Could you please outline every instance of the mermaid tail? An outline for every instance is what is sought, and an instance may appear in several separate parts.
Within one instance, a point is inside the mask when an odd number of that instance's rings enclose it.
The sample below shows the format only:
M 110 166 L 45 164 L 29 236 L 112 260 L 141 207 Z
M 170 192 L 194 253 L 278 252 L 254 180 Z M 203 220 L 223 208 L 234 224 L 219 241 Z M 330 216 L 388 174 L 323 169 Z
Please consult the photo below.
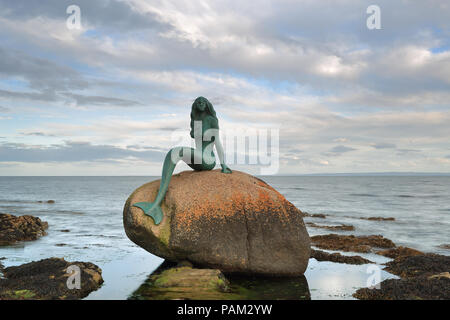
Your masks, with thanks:
M 178 147 L 170 150 L 167 154 L 164 161 L 161 181 L 157 196 L 153 202 L 143 202 L 135 203 L 133 206 L 141 208 L 144 212 L 148 216 L 152 217 L 156 225 L 159 225 L 163 218 L 163 213 L 160 205 L 164 198 L 166 192 L 168 188 L 171 177 L 175 167 L 178 162 L 182 157 L 182 147 Z
M 153 218 L 155 224 L 158 225 L 160 224 L 163 218 L 163 213 L 161 207 L 153 202 L 138 202 L 140 203 L 135 203 L 133 206 L 140 208 L 144 211 L 145 214 Z
M 169 183 L 176 165 L 179 161 L 183 159 L 183 155 L 190 158 L 184 161 L 189 165 L 195 169 L 194 165 L 196 162 L 194 158 L 196 153 L 195 149 L 184 147 L 177 147 L 170 150 L 167 154 L 164 161 L 161 180 L 160 185 L 157 196 L 153 202 L 140 202 L 133 205 L 142 209 L 146 215 L 152 217 L 156 225 L 160 224 L 163 218 L 163 213 L 160 205 L 162 202 L 168 189 Z M 184 153 L 185 148 L 188 151 L 185 155 Z M 202 164 L 201 153 L 199 159 Z M 212 167 L 206 170 L 210 170 L 214 167 L 215 163 Z M 202 166 L 200 170 L 205 170 Z

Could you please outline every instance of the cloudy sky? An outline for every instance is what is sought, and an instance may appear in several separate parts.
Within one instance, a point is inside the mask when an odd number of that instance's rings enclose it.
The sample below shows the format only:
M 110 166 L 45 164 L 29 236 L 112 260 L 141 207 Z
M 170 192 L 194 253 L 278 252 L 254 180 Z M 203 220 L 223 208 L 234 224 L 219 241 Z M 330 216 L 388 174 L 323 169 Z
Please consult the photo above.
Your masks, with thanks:
M 446 0 L 370 0 L 286 0 L 238 1 L 74 0 L 0 0 L 0 175 L 158 175 L 175 130 L 188 130 L 190 107 L 196 96 L 204 95 L 214 104 L 222 129 L 231 131 L 237 128 L 280 128 L 280 173 L 397 172 L 450 172 L 450 2 Z M 374 3 L 381 8 L 381 30 L 368 30 L 366 8 Z M 81 29 L 67 29 L 67 6 L 77 4 L 81 10 Z M 251 172 L 255 168 L 238 167 Z

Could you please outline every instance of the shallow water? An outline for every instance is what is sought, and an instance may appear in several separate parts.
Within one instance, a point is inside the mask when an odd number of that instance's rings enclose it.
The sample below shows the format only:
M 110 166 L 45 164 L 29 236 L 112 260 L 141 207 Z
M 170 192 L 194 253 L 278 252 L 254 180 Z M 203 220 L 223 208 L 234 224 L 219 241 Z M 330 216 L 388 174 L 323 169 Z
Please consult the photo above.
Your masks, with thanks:
M 348 232 L 335 232 L 337 233 L 362 235 L 373 234 L 380 234 L 392 240 L 398 245 L 408 246 L 424 251 L 448 255 L 450 252 L 436 246 L 450 242 L 450 177 L 446 176 L 350 176 L 278 177 L 274 176 L 262 178 L 282 193 L 286 198 L 303 211 L 314 213 L 322 213 L 328 215 L 326 219 L 314 218 L 306 218 L 305 221 L 335 225 L 344 223 L 354 225 L 356 231 Z M 369 221 L 360 219 L 360 217 L 375 217 L 394 217 L 397 221 Z M 309 228 L 310 235 L 331 233 L 328 230 Z
M 95 263 L 102 268 L 105 283 L 99 290 L 90 294 L 88 299 L 126 299 L 163 260 L 134 245 L 125 235 L 122 220 L 122 210 L 126 199 L 133 190 L 157 177 L 0 177 L 0 211 L 17 215 L 30 214 L 36 216 L 49 223 L 48 235 L 36 241 L 20 243 L 10 247 L 0 247 L 0 257 L 6 257 L 1 263 L 10 266 L 50 257 L 63 257 L 69 261 L 86 261 Z M 381 234 L 399 244 L 430 252 L 449 254 L 449 250 L 436 247 L 441 244 L 450 243 L 450 177 L 280 177 L 273 176 L 262 178 L 303 211 L 328 214 L 327 219 L 309 218 L 304 220 L 324 224 L 353 224 L 357 230 L 350 232 L 335 232 L 345 234 Z M 311 258 L 306 275 L 312 299 L 351 299 L 351 294 L 358 288 L 366 285 L 368 265 L 356 266 L 326 262 L 318 262 Z M 358 218 L 372 216 L 395 217 L 396 221 L 366 221 Z M 365 257 L 379 264 L 385 262 L 385 258 L 373 254 Z M 308 228 L 310 235 L 330 233 L 323 229 Z M 382 270 L 381 280 L 392 276 Z M 55 204 L 44 203 L 49 199 L 56 200 Z

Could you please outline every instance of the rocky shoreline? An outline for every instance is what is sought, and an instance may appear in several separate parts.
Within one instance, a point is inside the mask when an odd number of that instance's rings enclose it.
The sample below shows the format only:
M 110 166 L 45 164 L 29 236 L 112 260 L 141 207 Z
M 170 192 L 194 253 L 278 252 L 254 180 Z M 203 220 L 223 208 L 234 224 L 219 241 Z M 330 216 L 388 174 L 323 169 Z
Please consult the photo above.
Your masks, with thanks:
M 50 258 L 37 261 L 35 261 L 18 266 L 5 267 L 0 260 L 0 300 L 68 300 L 81 299 L 85 297 L 91 292 L 97 290 L 103 282 L 102 274 L 102 270 L 94 264 L 86 262 L 68 262 L 61 258 Z M 0 246 L 6 246 L 11 245 L 21 241 L 31 241 L 36 240 L 45 235 L 47 235 L 48 223 L 30 215 L 16 216 L 9 214 L 0 214 Z M 79 277 L 80 287 L 73 287 L 69 286 L 68 281 L 71 274 L 75 277 Z
M 308 283 L 303 273 L 310 258 L 326 264 L 328 269 L 341 264 L 359 266 L 372 264 L 380 265 L 375 255 L 388 259 L 382 266 L 384 271 L 401 278 L 383 280 L 377 288 L 356 288 L 353 297 L 359 299 L 450 299 L 450 256 L 426 253 L 411 248 L 398 246 L 391 240 L 379 235 L 354 235 L 348 233 L 356 230 L 353 225 L 340 223 L 333 220 L 334 224 L 327 224 L 330 214 L 301 212 L 285 199 L 282 195 L 259 179 L 240 173 L 233 175 L 232 186 L 222 201 L 201 203 L 202 198 L 218 199 L 213 188 L 224 188 L 223 176 L 213 172 L 196 180 L 190 175 L 181 174 L 173 177 L 182 187 L 173 186 L 168 193 L 164 209 L 166 215 L 161 225 L 156 226 L 136 208 L 131 207 L 132 201 L 142 201 L 157 190 L 155 183 L 146 184 L 133 193 L 124 209 L 124 223 L 127 234 L 135 242 L 149 251 L 167 259 L 164 263 L 147 278 L 145 282 L 130 295 L 128 299 L 312 299 Z M 0 257 L 0 299 L 18 300 L 25 299 L 82 299 L 99 288 L 103 284 L 102 270 L 94 264 L 87 262 L 69 262 L 59 258 L 50 258 L 17 266 L 4 267 L 5 260 Z M 21 241 L 32 241 L 48 234 L 48 223 L 30 215 L 18 216 L 0 213 L 0 245 L 13 245 Z M 69 266 L 78 266 L 83 285 L 81 290 L 68 289 L 67 281 L 70 276 Z M 391 217 L 356 217 L 382 224 L 396 221 Z M 325 230 L 336 233 L 309 236 L 306 227 Z M 185 181 L 197 185 L 186 195 Z M 205 180 L 217 183 L 209 185 L 209 189 L 200 189 Z M 228 207 L 222 204 L 231 198 L 233 205 Z M 184 207 L 195 208 L 195 212 L 183 211 Z M 439 248 L 450 249 L 449 244 L 440 244 Z M 59 229 L 58 232 L 67 233 L 70 229 Z M 225 215 L 218 220 L 218 212 Z M 53 200 L 40 203 L 54 204 Z M 234 246 L 224 246 L 231 241 Z M 54 246 L 66 246 L 63 242 Z M 178 202 L 188 199 L 192 202 Z M 290 260 L 285 257 L 296 257 Z
M 218 170 L 207 172 L 183 172 L 174 176 L 163 207 L 164 218 L 160 226 L 153 225 L 139 208 L 133 207 L 134 203 L 154 199 L 160 181 L 154 181 L 139 188 L 129 197 L 124 209 L 124 224 L 127 235 L 134 242 L 148 251 L 170 261 L 192 261 L 196 266 L 173 267 L 152 275 L 133 297 L 138 298 L 157 299 L 167 297 L 184 298 L 171 293 L 180 291 L 205 298 L 220 297 L 224 299 L 236 297 L 237 291 L 229 289 L 237 284 L 231 276 L 236 273 L 259 276 L 258 284 L 268 281 L 265 277 L 302 275 L 305 267 L 298 268 L 287 257 L 295 257 L 298 262 L 307 251 L 308 257 L 319 261 L 354 265 L 377 264 L 369 259 L 348 253 L 357 253 L 382 256 L 395 260 L 407 257 L 421 257 L 427 254 L 414 249 L 398 246 L 391 240 L 379 235 L 352 235 L 342 233 L 356 230 L 352 224 L 316 224 L 317 218 L 326 222 L 330 214 L 301 212 L 276 191 L 261 180 L 238 171 L 225 178 Z M 186 285 L 196 277 L 206 277 L 208 284 L 223 282 L 223 286 L 213 286 L 201 285 L 201 290 L 194 284 Z M 397 221 L 392 217 L 369 216 L 357 218 L 386 224 Z M 339 232 L 335 233 L 309 236 L 302 226 Z M 382 281 L 392 287 L 398 286 L 407 290 L 403 278 Z M 441 269 L 435 271 L 450 271 L 445 265 L 445 256 L 435 255 Z M 377 295 L 366 288 L 364 295 L 361 290 L 353 296 L 362 299 Z M 407 270 L 413 262 L 408 260 L 405 264 L 395 264 L 399 270 Z M 404 296 L 384 295 L 385 299 L 412 296 L 404 290 Z M 309 241 L 302 238 L 292 238 L 294 233 L 307 234 Z M 441 276 L 430 281 L 434 283 L 447 280 Z M 392 266 L 387 265 L 385 270 L 395 275 L 402 272 L 391 272 Z M 299 247 L 299 243 L 310 244 L 314 248 Z M 294 220 L 296 215 L 313 221 Z M 447 292 L 440 292 L 439 297 L 445 297 Z M 437 295 L 424 295 L 425 300 Z M 308 296 L 303 293 L 296 298 Z M 429 260 L 424 260 L 423 269 Z M 303 253 L 297 257 L 295 251 Z M 421 260 L 414 260 L 419 266 Z
M 311 237 L 312 244 L 318 248 L 338 251 L 367 253 L 373 251 L 374 248 L 394 248 L 395 244 L 390 240 L 380 235 L 358 236 L 350 235 L 328 234 L 326 235 L 319 235 Z
M 357 290 L 354 295 L 355 298 L 367 300 L 450 300 L 450 257 L 446 256 L 429 253 L 425 254 L 416 254 L 409 256 L 405 255 L 396 257 L 393 261 L 386 263 L 385 270 L 401 277 L 401 279 L 392 279 L 381 281 L 379 289 L 373 288 L 362 288 Z
M 169 299 L 199 299 L 203 300 L 214 299 L 226 300 L 243 299 L 311 299 L 307 282 L 302 282 L 300 277 L 291 278 L 253 277 L 242 275 L 238 277 L 232 274 L 223 273 L 217 269 L 211 269 L 194 266 L 188 262 L 183 262 L 179 264 L 169 262 L 166 260 L 128 299 L 148 299 L 152 300 Z M 414 249 L 399 246 L 392 249 L 381 251 L 374 251 L 374 253 L 396 258 L 384 264 L 384 270 L 401 277 L 400 279 L 390 279 L 380 282 L 380 289 L 372 288 L 363 288 L 356 290 L 352 297 L 363 300 L 402 300 L 421 299 L 430 300 L 450 299 L 450 257 L 436 254 L 424 253 Z M 355 265 L 374 264 L 374 262 L 359 256 L 342 255 L 338 252 L 330 253 L 321 250 L 311 249 L 311 258 L 322 261 Z M 344 238 L 351 239 L 349 243 L 354 244 L 354 237 Z M 386 238 L 382 243 L 388 243 Z M 363 241 L 368 241 L 364 236 Z
M 418 250 L 401 246 L 396 246 L 394 242 L 379 235 L 363 236 L 332 234 L 312 236 L 311 239 L 313 246 L 328 250 L 348 252 L 372 253 L 393 259 L 385 264 L 384 270 L 401 278 L 399 279 L 388 279 L 381 282 L 378 288 L 359 288 L 352 296 L 358 299 L 365 300 L 450 300 L 450 257 L 431 253 L 424 253 Z M 344 256 L 337 252 L 329 253 L 313 249 L 311 257 L 319 261 L 326 261 L 351 264 L 363 264 L 372 262 L 359 256 Z M 372 221 L 396 221 L 390 217 L 361 217 L 361 219 Z M 314 214 L 306 214 L 307 217 L 324 218 L 328 215 Z M 318 226 L 322 228 L 333 230 L 340 230 L 332 226 Z M 305 223 L 312 227 L 318 227 L 315 223 Z M 445 245 L 438 246 L 445 249 Z
M 337 252 L 333 253 L 330 253 L 319 250 L 311 249 L 311 258 L 313 258 L 317 260 L 318 261 L 326 261 L 338 263 L 353 264 L 358 265 L 365 264 L 369 264 L 373 263 L 373 262 L 367 259 L 363 258 L 359 256 L 349 256 L 343 255 Z
M 384 270 L 400 277 L 400 279 L 390 279 L 380 282 L 380 289 L 363 288 L 356 290 L 353 296 L 358 299 L 381 299 L 385 300 L 404 299 L 449 299 L 450 277 L 450 257 L 422 252 L 411 248 L 396 246 L 394 242 L 379 235 L 360 236 L 336 234 L 311 236 L 312 247 L 334 251 L 372 253 L 394 259 L 386 263 Z M 166 261 L 136 290 L 130 295 L 129 299 L 290 299 L 311 299 L 306 278 L 298 277 L 292 278 L 256 277 L 224 273 L 218 269 L 211 269 L 195 266 L 186 261 L 177 264 Z M 100 268 L 92 263 L 80 262 L 68 262 L 63 259 L 51 258 L 18 266 L 5 268 L 2 264 L 3 258 L 0 258 L 0 273 L 4 275 L 0 282 L 0 299 L 16 300 L 27 299 L 81 299 L 99 288 L 103 282 Z M 42 236 L 49 225 L 36 217 L 28 216 L 17 217 L 10 215 L 2 214 L 4 225 L 0 225 L 3 239 L 15 239 L 11 242 L 35 240 Z M 374 262 L 357 255 L 343 255 L 338 252 L 328 252 L 316 249 L 311 249 L 310 257 L 320 261 L 354 265 L 374 264 Z M 69 275 L 66 270 L 71 264 L 80 267 L 83 284 L 82 290 L 69 290 L 66 283 Z M 311 227 L 316 227 L 310 223 L 305 224 Z M 278 291 L 273 289 L 282 285 Z

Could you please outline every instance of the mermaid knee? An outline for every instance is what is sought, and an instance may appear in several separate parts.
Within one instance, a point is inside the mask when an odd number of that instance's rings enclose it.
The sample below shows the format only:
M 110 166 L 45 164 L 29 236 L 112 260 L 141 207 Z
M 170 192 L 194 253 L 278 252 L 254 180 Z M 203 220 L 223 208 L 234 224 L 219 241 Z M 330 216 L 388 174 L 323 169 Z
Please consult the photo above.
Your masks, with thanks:
M 169 151 L 166 156 L 164 161 L 161 180 L 160 185 L 157 196 L 153 204 L 161 205 L 160 204 L 164 198 L 166 192 L 168 188 L 170 180 L 177 163 L 178 163 L 181 158 L 180 153 L 181 152 L 179 148 L 174 148 Z

